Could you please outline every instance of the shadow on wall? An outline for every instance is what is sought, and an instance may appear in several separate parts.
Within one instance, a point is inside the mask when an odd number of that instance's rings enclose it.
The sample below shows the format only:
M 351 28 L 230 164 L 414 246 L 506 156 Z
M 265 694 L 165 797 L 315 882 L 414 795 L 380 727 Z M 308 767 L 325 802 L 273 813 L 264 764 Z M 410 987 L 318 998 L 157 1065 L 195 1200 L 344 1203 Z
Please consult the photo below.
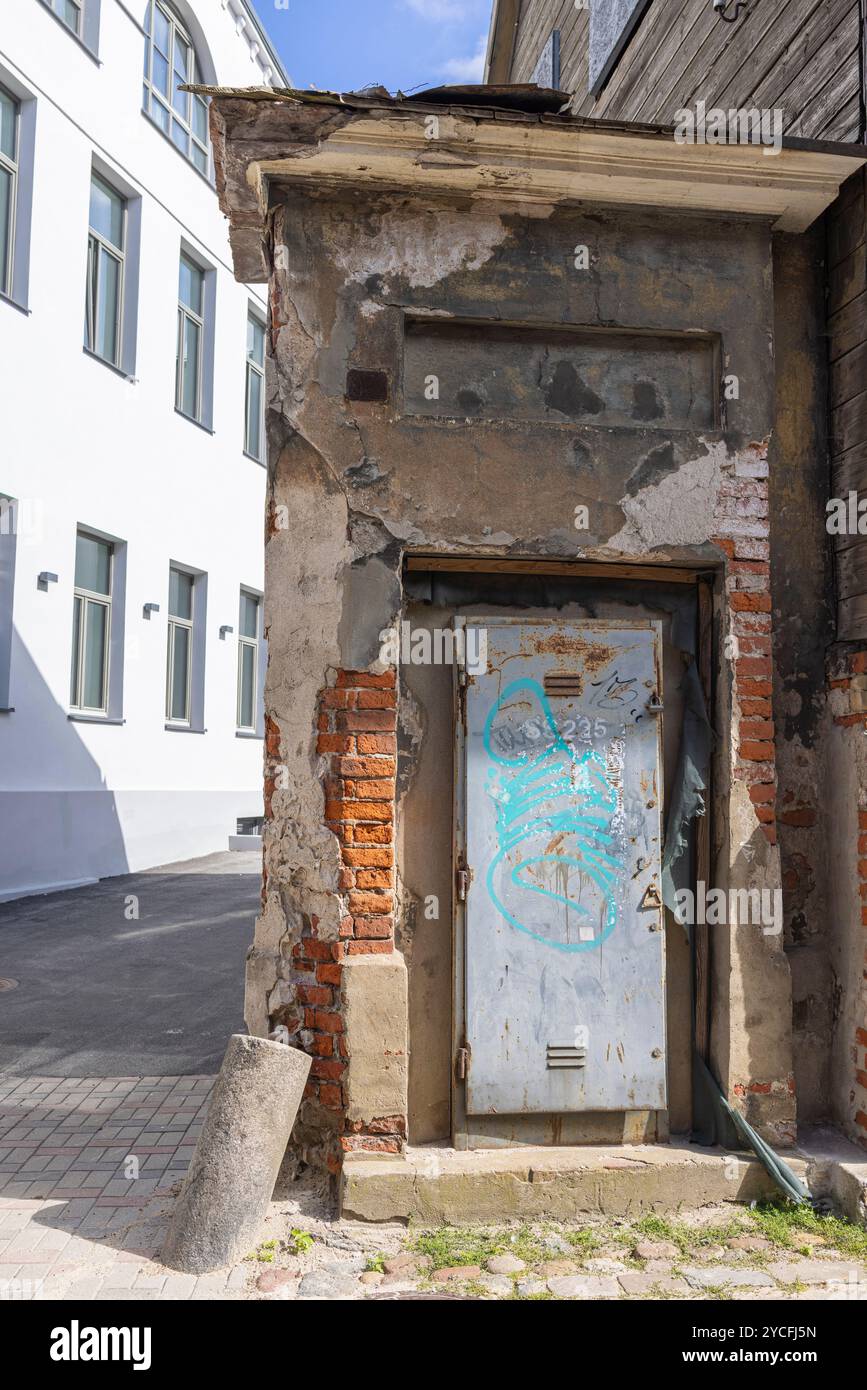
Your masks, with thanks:
M 68 719 L 68 711 L 56 701 L 17 630 L 13 629 L 11 665 L 13 713 L 0 715 L 0 899 L 92 882 L 108 874 L 123 874 L 130 869 L 113 792 L 106 786 L 99 765 L 82 742 L 77 725 Z

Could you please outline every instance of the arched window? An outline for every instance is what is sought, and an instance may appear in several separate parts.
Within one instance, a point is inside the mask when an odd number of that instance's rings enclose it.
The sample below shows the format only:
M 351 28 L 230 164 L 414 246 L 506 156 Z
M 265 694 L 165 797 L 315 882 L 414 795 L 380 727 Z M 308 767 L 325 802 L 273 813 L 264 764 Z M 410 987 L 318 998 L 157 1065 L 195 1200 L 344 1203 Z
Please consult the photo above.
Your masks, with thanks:
M 183 85 L 201 82 L 201 74 L 190 34 L 172 7 L 161 0 L 148 0 L 145 28 L 146 34 L 144 68 L 143 109 L 203 175 L 209 176 L 208 108 L 206 98 L 180 90 Z

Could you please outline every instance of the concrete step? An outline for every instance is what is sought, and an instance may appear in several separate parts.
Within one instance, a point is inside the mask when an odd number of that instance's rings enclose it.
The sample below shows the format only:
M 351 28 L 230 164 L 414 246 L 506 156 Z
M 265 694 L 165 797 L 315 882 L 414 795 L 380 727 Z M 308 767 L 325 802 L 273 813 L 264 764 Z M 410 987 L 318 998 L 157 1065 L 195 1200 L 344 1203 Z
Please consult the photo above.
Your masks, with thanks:
M 701 1148 L 681 1138 L 666 1144 L 625 1146 L 533 1147 L 462 1151 L 443 1146 L 409 1147 L 404 1155 L 347 1154 L 341 1183 L 341 1213 L 344 1217 L 374 1222 L 405 1221 L 411 1224 L 439 1223 L 464 1224 L 517 1220 L 571 1220 L 587 1214 L 623 1217 L 650 1211 L 662 1212 L 723 1202 L 747 1202 L 772 1198 L 780 1192 L 760 1162 L 750 1153 Z M 859 1150 L 829 1152 L 827 1146 L 813 1152 L 803 1145 L 780 1155 L 816 1195 L 831 1195 L 851 1220 L 866 1220 L 867 1164 L 850 1161 L 859 1157 Z

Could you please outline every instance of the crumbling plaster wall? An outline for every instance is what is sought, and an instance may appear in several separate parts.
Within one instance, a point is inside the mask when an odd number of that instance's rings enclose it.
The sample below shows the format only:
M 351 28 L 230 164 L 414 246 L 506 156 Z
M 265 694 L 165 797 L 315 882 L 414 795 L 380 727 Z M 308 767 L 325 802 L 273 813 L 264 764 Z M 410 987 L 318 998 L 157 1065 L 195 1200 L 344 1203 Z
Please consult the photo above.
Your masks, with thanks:
M 833 587 L 823 502 L 828 492 L 827 403 L 824 284 L 825 237 L 823 221 L 802 236 L 774 237 L 774 280 L 776 395 L 775 429 L 769 453 L 774 652 L 774 717 L 778 788 L 777 824 L 781 856 L 786 948 L 793 980 L 793 1034 L 799 1122 L 819 1121 L 833 1117 L 831 1065 L 836 993 L 832 957 L 836 921 L 828 909 L 828 867 L 825 840 L 830 827 L 829 802 L 822 786 L 830 733 L 825 674 L 825 652 L 834 635 Z
M 716 564 L 725 557 L 710 538 L 754 535 L 762 472 L 773 407 L 772 282 L 769 228 L 761 221 L 485 202 L 427 206 L 401 195 L 344 199 L 287 187 L 272 207 L 271 334 L 269 372 L 270 494 L 267 545 L 267 812 L 263 908 L 248 966 L 247 1021 L 254 1034 L 283 1021 L 302 1045 L 309 1041 L 292 953 L 303 933 L 314 936 L 330 962 L 352 972 L 352 946 L 341 937 L 346 916 L 338 841 L 325 823 L 324 760 L 315 753 L 318 698 L 345 671 L 379 670 L 380 635 L 401 612 L 401 559 L 405 548 L 528 557 L 631 559 Z M 723 373 L 738 376 L 738 398 L 726 401 L 719 429 L 699 432 L 646 424 L 602 428 L 565 415 L 561 424 L 499 419 L 424 419 L 401 409 L 404 316 L 406 312 L 482 320 L 705 331 L 721 335 Z M 790 1000 L 783 944 L 752 926 L 717 934 L 717 1065 L 723 1087 L 776 1138 L 792 1130 Z M 779 883 L 779 863 L 771 827 L 760 825 L 738 750 L 738 709 L 724 648 L 730 614 L 721 597 L 717 626 L 722 746 L 718 753 L 717 886 Z M 332 1152 L 344 1122 L 337 1108 L 326 1113 L 313 1093 L 303 1107 L 298 1136 L 308 1155 Z M 365 402 L 346 398 L 348 368 L 386 373 L 387 400 Z M 374 1013 L 343 1044 L 343 1060 L 384 1047 Z M 589 529 L 576 531 L 572 516 L 579 503 L 589 508 Z M 576 268 L 575 247 L 589 248 L 589 268 Z M 774 1107 L 760 1109 L 773 1086 Z

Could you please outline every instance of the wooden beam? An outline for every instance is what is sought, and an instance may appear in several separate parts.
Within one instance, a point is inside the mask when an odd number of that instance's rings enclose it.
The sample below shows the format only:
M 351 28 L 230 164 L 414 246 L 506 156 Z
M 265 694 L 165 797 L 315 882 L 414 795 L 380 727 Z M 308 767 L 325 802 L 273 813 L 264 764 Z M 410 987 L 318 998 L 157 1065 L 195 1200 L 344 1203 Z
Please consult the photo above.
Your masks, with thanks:
M 696 584 L 708 567 L 703 571 L 674 566 L 569 560 L 562 561 L 545 559 L 489 557 L 473 555 L 463 556 L 423 554 L 408 554 L 405 558 L 406 569 L 411 572 L 432 571 L 459 573 L 494 573 L 603 578 L 611 580 L 647 580 L 660 583 Z

